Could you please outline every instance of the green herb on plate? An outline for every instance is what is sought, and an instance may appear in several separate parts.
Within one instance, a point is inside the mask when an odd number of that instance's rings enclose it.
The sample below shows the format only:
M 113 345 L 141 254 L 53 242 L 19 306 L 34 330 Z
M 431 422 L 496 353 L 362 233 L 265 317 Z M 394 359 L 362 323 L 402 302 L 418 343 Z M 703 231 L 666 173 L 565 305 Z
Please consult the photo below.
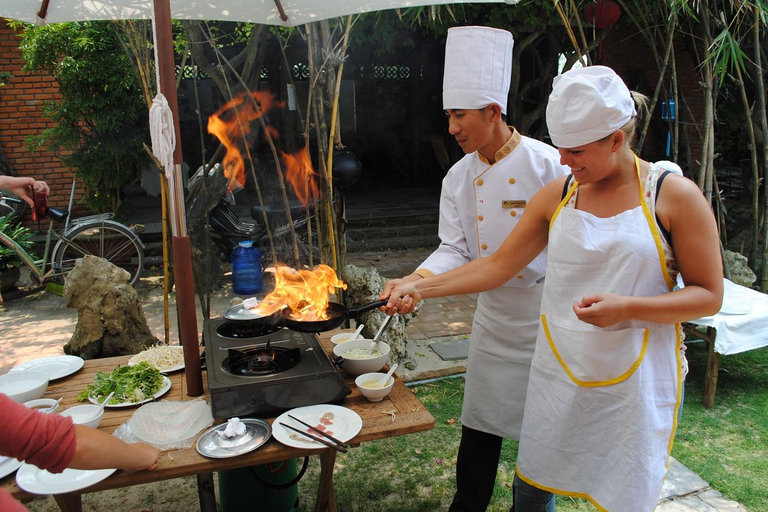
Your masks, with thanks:
M 162 387 L 163 377 L 159 371 L 144 361 L 134 366 L 118 366 L 110 373 L 98 372 L 95 377 L 94 382 L 78 395 L 78 401 L 85 401 L 90 397 L 100 402 L 112 392 L 116 393 L 108 404 L 114 405 L 128 402 L 133 403 L 141 402 L 151 397 Z

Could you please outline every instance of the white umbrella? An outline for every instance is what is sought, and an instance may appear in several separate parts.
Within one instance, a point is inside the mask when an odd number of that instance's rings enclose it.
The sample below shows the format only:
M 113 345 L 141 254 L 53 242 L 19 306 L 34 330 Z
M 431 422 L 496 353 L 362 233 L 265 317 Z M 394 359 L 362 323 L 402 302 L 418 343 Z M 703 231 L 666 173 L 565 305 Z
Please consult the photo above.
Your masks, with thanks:
M 169 0 L 172 19 L 240 21 L 282 26 L 293 26 L 353 14 L 399 8 L 465 3 L 467 0 L 219 0 L 215 2 L 202 0 Z M 42 0 L 4 0 L 0 5 L 0 16 L 33 23 L 48 23 L 89 20 L 151 19 L 152 0 Z M 516 3 L 520 0 L 480 0 L 480 3 Z

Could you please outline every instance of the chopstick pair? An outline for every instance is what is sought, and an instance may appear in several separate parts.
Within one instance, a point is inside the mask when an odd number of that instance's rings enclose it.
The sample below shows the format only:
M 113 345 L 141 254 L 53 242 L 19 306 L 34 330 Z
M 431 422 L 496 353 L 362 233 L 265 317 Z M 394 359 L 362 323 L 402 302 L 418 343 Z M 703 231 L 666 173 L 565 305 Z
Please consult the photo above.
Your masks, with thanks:
M 292 415 L 288 414 L 289 417 L 294 420 L 327 439 L 331 441 L 330 442 L 304 431 L 281 422 L 281 425 L 325 445 L 336 449 L 345 453 L 349 445 L 349 444 L 339 440 L 327 433 L 299 419 Z
M 346 448 L 340 445 L 331 442 L 319 437 L 317 437 L 307 432 L 282 422 L 280 422 L 280 425 L 295 432 L 303 435 L 308 438 L 344 453 L 348 452 Z

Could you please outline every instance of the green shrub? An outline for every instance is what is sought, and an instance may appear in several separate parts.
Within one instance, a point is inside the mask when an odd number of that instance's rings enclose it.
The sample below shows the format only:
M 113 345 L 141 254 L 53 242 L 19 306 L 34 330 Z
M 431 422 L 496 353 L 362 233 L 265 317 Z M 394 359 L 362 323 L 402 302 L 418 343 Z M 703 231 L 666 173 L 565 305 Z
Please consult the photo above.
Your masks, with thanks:
M 29 229 L 23 226 L 19 223 L 13 221 L 11 215 L 0 217 L 0 233 L 5 234 L 16 242 L 24 249 L 29 252 L 33 245 L 31 238 L 32 234 Z M 8 270 L 16 267 L 20 267 L 22 263 L 14 251 L 4 245 L 0 245 L 0 271 Z

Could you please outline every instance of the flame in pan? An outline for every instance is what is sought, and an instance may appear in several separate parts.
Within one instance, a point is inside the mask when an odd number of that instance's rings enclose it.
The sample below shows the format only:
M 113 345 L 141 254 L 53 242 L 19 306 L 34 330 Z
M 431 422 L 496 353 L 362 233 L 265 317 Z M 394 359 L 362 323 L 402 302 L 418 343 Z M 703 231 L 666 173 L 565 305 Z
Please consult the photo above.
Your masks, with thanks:
M 331 267 L 324 265 L 318 265 L 312 270 L 298 270 L 279 264 L 275 269 L 275 289 L 271 292 L 260 302 L 258 310 L 262 315 L 269 315 L 287 306 L 293 311 L 291 318 L 300 321 L 320 321 L 329 319 L 327 312 L 330 294 L 335 294 L 338 289 L 346 289 L 346 284 L 339 279 Z

